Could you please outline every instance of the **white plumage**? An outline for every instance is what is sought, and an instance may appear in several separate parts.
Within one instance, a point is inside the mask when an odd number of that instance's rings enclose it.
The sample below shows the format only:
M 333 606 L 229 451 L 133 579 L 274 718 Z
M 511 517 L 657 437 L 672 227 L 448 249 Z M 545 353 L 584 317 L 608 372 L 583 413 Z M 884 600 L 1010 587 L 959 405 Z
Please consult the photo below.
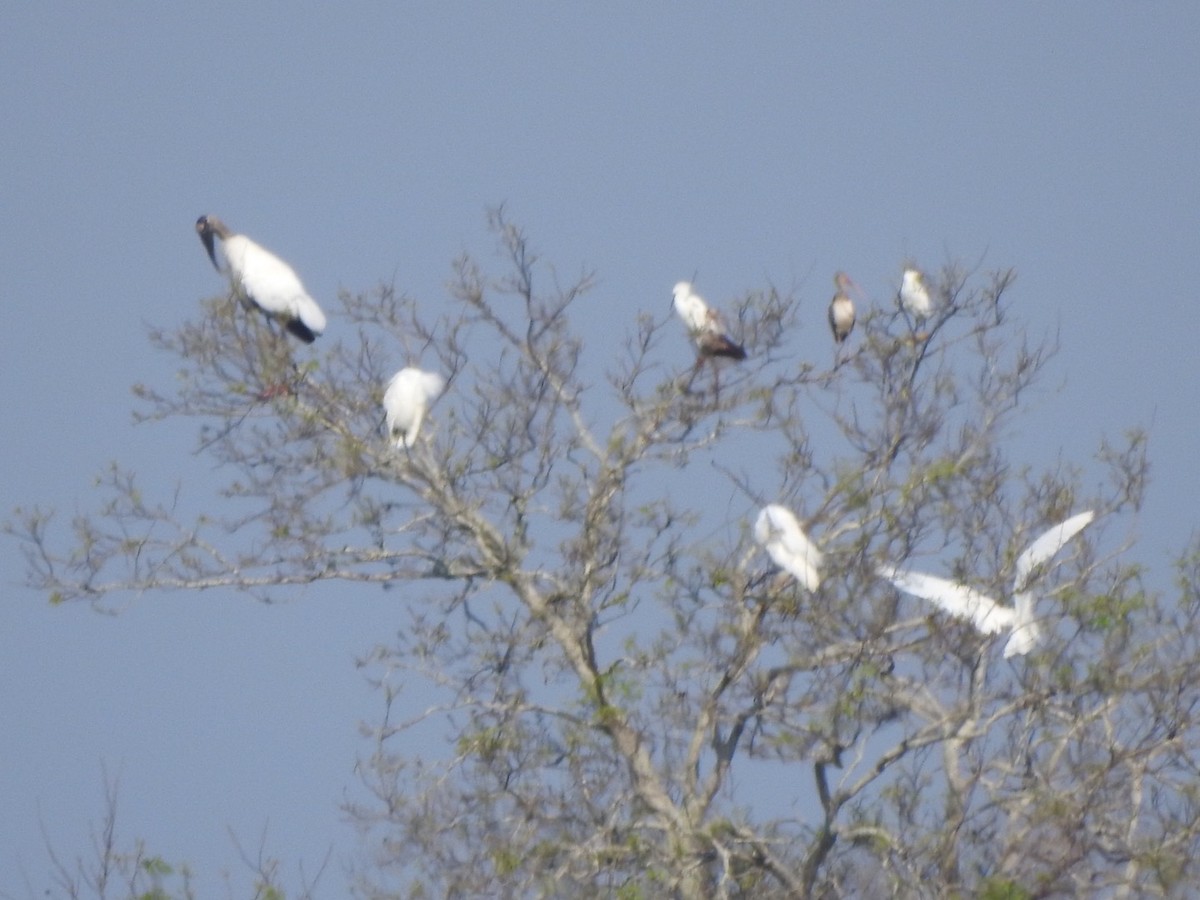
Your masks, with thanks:
M 923 274 L 918 270 L 912 267 L 904 269 L 902 284 L 899 292 L 899 296 L 902 307 L 911 315 L 918 319 L 924 320 L 930 317 L 933 311 L 933 304 Z
M 720 318 L 693 289 L 689 282 L 678 282 L 673 290 L 673 302 L 674 308 L 695 341 L 701 356 L 719 356 L 740 360 L 746 357 L 744 349 L 729 337 Z
M 933 603 L 951 615 L 968 620 L 980 631 L 986 634 L 994 634 L 1006 630 L 1013 631 L 1003 651 L 1006 658 L 1027 653 L 1041 641 L 1041 630 L 1035 619 L 1032 593 L 1027 590 L 1032 573 L 1039 565 L 1055 556 L 1068 542 L 1094 519 L 1094 512 L 1088 511 L 1077 515 L 1051 528 L 1038 537 L 1016 560 L 1013 588 L 1014 607 L 1003 607 L 994 600 L 964 585 L 922 573 L 908 571 L 885 565 L 877 569 L 880 576 L 889 580 L 899 589 Z
M 445 389 L 446 381 L 440 374 L 428 372 L 412 367 L 406 367 L 397 372 L 388 382 L 383 399 L 389 435 L 395 439 L 397 448 L 410 448 L 414 445 L 424 418 L 429 408 Z
M 793 576 L 810 591 L 816 591 L 820 583 L 820 568 L 823 558 L 821 553 L 805 534 L 792 512 L 779 504 L 769 504 L 761 510 L 755 522 L 754 535 L 757 542 L 764 547 L 774 562 Z
M 856 313 L 853 301 L 847 292 L 853 284 L 852 280 L 843 272 L 837 272 L 834 279 L 836 288 L 835 294 L 831 301 L 828 313 L 828 318 L 833 335 L 837 344 L 844 342 L 853 329 L 856 318 Z
M 311 343 L 326 328 L 326 317 L 316 302 L 309 296 L 299 278 L 288 264 L 247 237 L 234 233 L 215 216 L 200 216 L 196 223 L 196 229 L 214 265 L 219 270 L 213 237 L 220 238 L 228 270 L 244 300 L 270 317 L 280 321 L 287 330 L 306 343 Z

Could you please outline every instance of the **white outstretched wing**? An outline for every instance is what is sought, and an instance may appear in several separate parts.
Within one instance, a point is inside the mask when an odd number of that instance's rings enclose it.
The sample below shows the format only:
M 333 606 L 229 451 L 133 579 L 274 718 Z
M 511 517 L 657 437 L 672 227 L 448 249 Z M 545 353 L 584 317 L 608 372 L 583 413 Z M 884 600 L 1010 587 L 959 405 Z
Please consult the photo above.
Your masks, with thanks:
M 1094 511 L 1085 511 L 1049 529 L 1037 538 L 1018 558 L 1015 565 L 1014 594 L 1023 591 L 1033 570 L 1040 564 L 1049 560 L 1061 550 L 1064 545 L 1094 520 Z
M 1013 626 L 1016 618 L 1014 610 L 999 605 L 992 599 L 964 585 L 923 573 L 901 570 L 891 566 L 882 566 L 877 570 L 880 576 L 889 580 L 899 589 L 933 603 L 951 615 L 968 620 L 980 631 L 987 634 L 993 634 Z
M 1012 634 L 1006 644 L 1003 653 L 1005 658 L 1027 654 L 1041 642 L 1042 636 L 1041 628 L 1035 620 L 1033 614 L 1033 598 L 1028 592 L 1020 592 L 1014 596 L 1015 617 Z
M 773 561 L 791 574 L 810 591 L 817 591 L 820 581 L 821 553 L 805 534 L 791 511 L 777 504 L 769 504 L 761 510 L 756 520 L 754 532 L 756 541 L 765 548 Z

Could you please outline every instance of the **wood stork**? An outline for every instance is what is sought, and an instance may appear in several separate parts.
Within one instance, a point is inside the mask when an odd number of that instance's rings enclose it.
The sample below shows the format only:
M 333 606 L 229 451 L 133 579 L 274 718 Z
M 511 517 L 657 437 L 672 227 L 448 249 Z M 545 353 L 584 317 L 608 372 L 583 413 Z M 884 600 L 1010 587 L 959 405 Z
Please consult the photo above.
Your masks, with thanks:
M 326 328 L 326 317 L 316 302 L 309 296 L 299 278 L 289 265 L 247 237 L 234 233 L 215 216 L 201 215 L 196 222 L 196 229 L 214 266 L 220 271 L 214 245 L 214 236 L 220 239 L 227 266 L 244 306 L 257 308 L 270 318 L 280 321 L 285 329 L 306 343 L 311 343 Z
M 745 349 L 729 337 L 718 314 L 708 306 L 702 298 L 694 292 L 691 283 L 684 281 L 676 284 L 673 290 L 673 307 L 688 329 L 697 346 L 701 361 L 706 358 L 721 357 L 742 360 L 746 358 Z
M 389 436 L 395 439 L 397 448 L 404 449 L 414 446 L 425 415 L 429 408 L 445 389 L 446 381 L 440 374 L 428 372 L 412 367 L 405 367 L 397 372 L 388 382 L 383 400 Z
M 926 283 L 925 277 L 917 268 L 908 267 L 904 270 L 902 283 L 899 293 L 900 304 L 904 310 L 918 320 L 928 319 L 933 313 L 933 304 Z
M 901 590 L 933 603 L 951 615 L 968 620 L 983 634 L 993 634 L 1008 630 L 1012 632 L 1004 650 L 1004 658 L 1027 654 L 1042 640 L 1042 633 L 1034 614 L 1032 593 L 1028 589 L 1031 574 L 1038 566 L 1054 557 L 1062 547 L 1094 519 L 1094 512 L 1086 511 L 1052 527 L 1037 538 L 1016 560 L 1013 588 L 1014 607 L 1004 607 L 985 595 L 959 583 L 917 572 L 903 570 L 887 565 L 879 567 L 878 573 Z
M 856 313 L 853 301 L 847 292 L 853 285 L 853 281 L 843 272 L 838 271 L 834 278 L 836 290 L 829 307 L 828 318 L 835 341 L 839 345 L 845 341 L 853 329 L 856 317 Z
M 821 553 L 805 534 L 791 511 L 779 504 L 769 504 L 760 511 L 754 526 L 754 536 L 757 542 L 764 547 L 773 561 L 796 578 L 809 592 L 816 592 L 820 583 L 820 568 L 823 557 Z

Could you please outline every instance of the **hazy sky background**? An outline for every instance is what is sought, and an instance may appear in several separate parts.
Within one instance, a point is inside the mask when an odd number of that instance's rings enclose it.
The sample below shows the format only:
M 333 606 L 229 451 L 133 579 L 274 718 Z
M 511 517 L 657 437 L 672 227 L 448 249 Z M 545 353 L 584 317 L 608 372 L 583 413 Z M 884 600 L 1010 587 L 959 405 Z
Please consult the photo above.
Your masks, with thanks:
M 1012 456 L 1037 467 L 1077 461 L 1096 484 L 1091 461 L 1101 436 L 1148 426 L 1153 481 L 1141 520 L 1119 523 L 1156 586 L 1170 588 L 1170 561 L 1196 529 L 1200 326 L 1200 69 L 1196 57 L 1200 7 L 1196 2 L 1053 4 L 497 4 L 252 4 L 215 1 L 189 4 L 7 4 L 0 13 L 0 318 L 2 513 L 35 503 L 60 509 L 59 525 L 99 503 L 91 479 L 113 458 L 139 471 L 149 494 L 182 483 L 197 501 L 222 475 L 194 450 L 193 422 L 132 426 L 132 383 L 169 387 L 175 364 L 149 347 L 145 325 L 177 326 L 222 288 L 192 229 L 197 215 L 212 212 L 290 261 L 328 313 L 338 289 L 365 290 L 389 280 L 437 312 L 453 258 L 465 249 L 492 263 L 484 210 L 503 201 L 544 257 L 568 276 L 591 267 L 601 279 L 582 316 L 590 323 L 632 322 L 639 310 L 665 313 L 673 283 L 698 272 L 698 289 L 716 303 L 770 282 L 800 290 L 813 359 L 830 357 L 825 311 L 834 270 L 847 269 L 878 303 L 889 303 L 906 256 L 934 271 L 950 259 L 1018 270 L 1011 308 L 1035 336 L 1058 330 L 1062 349 L 1009 437 Z M 338 803 L 361 793 L 353 767 L 370 748 L 357 723 L 378 723 L 383 705 L 354 662 L 398 627 L 404 594 L 344 584 L 296 591 L 271 607 L 228 592 L 132 597 L 116 617 L 79 605 L 56 609 L 25 587 L 17 542 L 0 539 L 0 895 L 35 896 L 52 883 L 46 841 L 67 859 L 88 852 L 89 829 L 103 814 L 103 767 L 120 776 L 119 834 L 197 872 L 200 896 L 216 896 L 224 869 L 247 881 L 228 833 L 285 859 L 290 884 L 334 850 L 321 895 L 342 895 L 345 863 L 361 851 Z

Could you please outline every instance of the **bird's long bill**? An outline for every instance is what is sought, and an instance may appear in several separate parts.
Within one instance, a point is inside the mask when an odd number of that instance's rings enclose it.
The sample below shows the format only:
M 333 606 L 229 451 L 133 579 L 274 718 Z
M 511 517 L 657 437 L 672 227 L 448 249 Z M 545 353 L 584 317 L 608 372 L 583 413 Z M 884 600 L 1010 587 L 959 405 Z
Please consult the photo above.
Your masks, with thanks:
M 202 216 L 196 223 L 196 229 L 212 263 L 215 269 L 220 272 L 220 267 L 218 263 L 215 251 L 215 242 L 213 232 L 209 226 L 206 218 Z
M 855 295 L 863 302 L 869 302 L 869 298 L 858 283 L 851 277 L 847 276 L 847 280 Z

